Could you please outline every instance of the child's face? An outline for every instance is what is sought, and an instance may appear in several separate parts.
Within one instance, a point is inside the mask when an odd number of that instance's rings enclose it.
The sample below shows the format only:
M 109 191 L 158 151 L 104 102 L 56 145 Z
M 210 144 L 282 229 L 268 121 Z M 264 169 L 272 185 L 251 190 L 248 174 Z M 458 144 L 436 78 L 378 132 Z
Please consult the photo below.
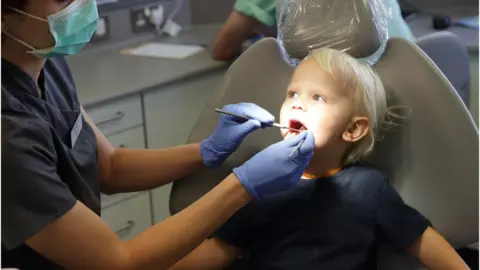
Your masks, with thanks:
M 365 124 L 365 120 L 368 128 L 368 120 L 355 116 L 355 99 L 354 90 L 344 86 L 343 80 L 335 81 L 334 77 L 328 72 L 320 68 L 313 59 L 309 59 L 303 61 L 296 69 L 293 75 L 289 86 L 287 90 L 287 95 L 280 112 L 280 118 L 281 124 L 298 129 L 307 129 L 312 132 L 315 138 L 315 150 L 328 150 L 329 153 L 338 147 L 346 151 L 346 142 L 352 142 L 358 139 L 353 137 L 364 136 L 366 131 L 358 130 L 358 124 Z M 280 132 L 284 138 L 297 134 L 295 132 L 284 129 Z

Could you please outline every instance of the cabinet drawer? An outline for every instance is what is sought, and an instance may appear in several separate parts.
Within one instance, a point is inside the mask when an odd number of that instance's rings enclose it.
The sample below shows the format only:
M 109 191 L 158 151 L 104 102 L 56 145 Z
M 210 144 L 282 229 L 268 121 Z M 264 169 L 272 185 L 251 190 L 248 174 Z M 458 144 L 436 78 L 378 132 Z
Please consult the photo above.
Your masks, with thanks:
M 149 192 L 145 192 L 140 195 L 106 209 L 102 211 L 102 218 L 119 237 L 123 240 L 129 240 L 133 238 L 138 234 L 150 227 L 152 225 L 151 218 L 151 212 L 149 196 Z
M 212 98 L 211 94 L 224 75 L 223 70 L 192 78 L 146 93 L 144 97 L 146 132 L 148 144 L 148 148 L 160 148 L 180 145 L 186 143 L 194 126 L 207 103 Z
M 108 137 L 109 141 L 116 147 L 125 148 L 133 148 L 140 149 L 145 148 L 145 138 L 144 133 L 143 126 L 138 126 L 138 127 L 131 129 L 109 136 Z
M 93 121 L 104 134 L 108 135 L 139 125 L 143 123 L 142 108 L 140 96 L 134 96 L 103 105 L 93 107 L 86 110 Z
M 152 210 L 153 212 L 153 216 L 154 222 L 155 224 L 164 220 L 170 216 L 169 205 L 169 201 L 171 188 L 172 184 L 168 184 L 161 187 L 155 189 L 151 191 L 153 208 Z
M 143 126 L 141 126 L 113 135 L 108 137 L 109 141 L 116 147 L 135 148 L 140 149 L 145 148 L 145 140 L 144 135 Z M 139 192 L 134 192 L 130 193 L 125 193 L 110 195 L 101 194 L 101 202 L 102 208 L 105 208 L 124 200 L 137 194 Z

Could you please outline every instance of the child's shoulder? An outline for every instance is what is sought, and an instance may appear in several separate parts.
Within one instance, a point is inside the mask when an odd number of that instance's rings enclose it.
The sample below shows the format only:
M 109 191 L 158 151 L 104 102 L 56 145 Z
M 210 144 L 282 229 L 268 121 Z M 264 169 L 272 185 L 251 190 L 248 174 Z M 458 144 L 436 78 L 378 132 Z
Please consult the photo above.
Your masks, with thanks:
M 380 186 L 386 182 L 388 182 L 387 177 L 384 173 L 371 164 L 364 162 L 353 164 L 344 168 L 343 173 L 339 176 L 350 181 L 354 181 L 359 184 L 366 184 L 370 186 L 374 186 L 376 185 Z

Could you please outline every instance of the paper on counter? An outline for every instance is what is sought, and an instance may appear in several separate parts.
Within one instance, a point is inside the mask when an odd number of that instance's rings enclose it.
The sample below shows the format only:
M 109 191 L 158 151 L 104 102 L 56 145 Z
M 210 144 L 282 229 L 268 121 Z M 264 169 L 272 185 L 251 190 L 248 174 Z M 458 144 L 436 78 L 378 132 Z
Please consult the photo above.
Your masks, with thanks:
M 200 52 L 204 50 L 203 46 L 193 45 L 170 44 L 164 43 L 149 43 L 139 47 L 122 51 L 123 54 L 161 58 L 179 59 L 183 59 L 193 55 Z

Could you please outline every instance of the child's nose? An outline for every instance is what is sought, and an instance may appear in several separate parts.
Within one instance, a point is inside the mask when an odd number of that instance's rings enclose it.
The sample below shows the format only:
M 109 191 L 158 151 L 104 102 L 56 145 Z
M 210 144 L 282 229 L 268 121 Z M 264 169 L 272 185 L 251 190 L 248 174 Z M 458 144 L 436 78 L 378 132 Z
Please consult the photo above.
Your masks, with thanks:
M 299 99 L 295 100 L 292 104 L 292 110 L 297 110 L 302 111 L 306 108 L 305 107 L 301 101 L 302 100 Z

